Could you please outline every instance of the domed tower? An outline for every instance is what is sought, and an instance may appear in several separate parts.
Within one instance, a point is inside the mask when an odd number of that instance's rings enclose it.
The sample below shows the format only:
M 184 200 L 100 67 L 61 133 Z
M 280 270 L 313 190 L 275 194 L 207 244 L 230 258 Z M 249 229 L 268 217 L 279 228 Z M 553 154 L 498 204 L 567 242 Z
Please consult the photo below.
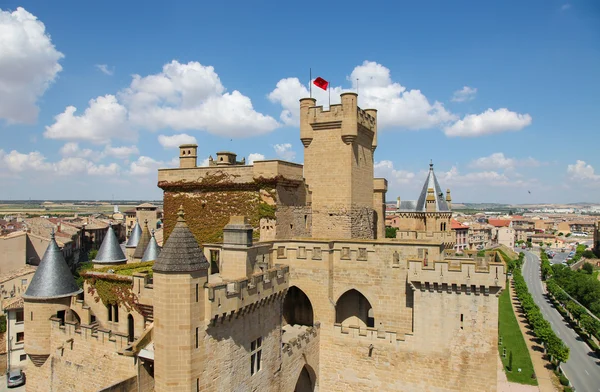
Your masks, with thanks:
M 161 252 L 161 248 L 159 247 L 155 238 L 154 230 L 152 230 L 151 237 L 150 241 L 145 251 L 141 261 L 143 262 L 156 261 Z
M 204 286 L 208 281 L 209 264 L 192 233 L 185 222 L 183 208 L 180 207 L 177 222 L 154 265 L 154 326 L 153 337 L 155 349 L 155 392 L 186 391 L 196 391 L 201 375 L 201 367 L 206 359 L 202 344 L 205 325 L 205 293 Z
M 131 262 L 133 259 L 133 255 L 138 244 L 141 236 L 142 235 L 142 231 L 138 221 L 137 220 L 132 230 L 128 240 L 126 243 L 126 253 L 127 259 Z
M 92 261 L 95 268 L 99 268 L 107 266 L 113 266 L 126 263 L 127 259 L 119 243 L 111 224 L 94 260 Z
M 47 390 L 49 380 L 51 376 L 51 364 L 47 359 L 55 348 L 51 344 L 51 317 L 57 317 L 63 319 L 70 306 L 72 297 L 82 292 L 75 281 L 61 251 L 56 242 L 52 231 L 50 242 L 26 292 L 22 295 L 24 302 L 24 325 L 26 338 L 25 343 L 25 350 L 32 364 L 28 371 L 28 390 Z

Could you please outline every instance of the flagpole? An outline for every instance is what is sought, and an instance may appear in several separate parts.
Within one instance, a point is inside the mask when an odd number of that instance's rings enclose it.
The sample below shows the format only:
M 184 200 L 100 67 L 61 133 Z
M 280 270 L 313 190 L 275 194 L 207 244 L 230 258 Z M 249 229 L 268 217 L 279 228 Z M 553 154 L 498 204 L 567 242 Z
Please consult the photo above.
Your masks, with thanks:
M 310 98 L 312 98 L 312 70 L 313 69 L 309 68 L 309 90 Z
M 331 95 L 330 84 L 328 85 L 329 99 L 329 110 L 332 110 L 330 109 L 331 103 Z

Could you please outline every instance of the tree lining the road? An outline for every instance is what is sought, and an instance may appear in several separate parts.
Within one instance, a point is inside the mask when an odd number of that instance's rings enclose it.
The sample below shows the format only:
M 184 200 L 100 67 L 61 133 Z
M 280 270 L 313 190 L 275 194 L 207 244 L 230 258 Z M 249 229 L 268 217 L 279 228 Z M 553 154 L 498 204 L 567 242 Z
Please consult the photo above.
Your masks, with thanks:
M 534 333 L 543 343 L 547 351 L 551 358 L 557 361 L 557 367 L 562 362 L 568 361 L 570 350 L 558 336 L 554 332 L 550 324 L 543 316 L 539 308 L 536 304 L 528 289 L 520 267 L 514 269 L 513 276 L 515 292 L 520 301 L 528 321 L 533 328 Z
M 600 321 L 589 315 L 586 309 L 572 300 L 562 288 L 555 282 L 555 281 L 551 280 L 547 282 L 547 289 L 550 294 L 550 298 L 557 309 L 563 316 L 567 320 L 571 320 L 571 326 L 585 339 L 587 343 L 596 353 L 600 354 L 600 348 L 597 342 L 590 338 L 593 336 L 600 341 Z
M 600 282 L 593 275 L 588 273 L 589 268 L 576 271 L 573 271 L 566 266 L 557 264 L 552 266 L 553 279 L 558 286 L 598 317 L 600 317 Z

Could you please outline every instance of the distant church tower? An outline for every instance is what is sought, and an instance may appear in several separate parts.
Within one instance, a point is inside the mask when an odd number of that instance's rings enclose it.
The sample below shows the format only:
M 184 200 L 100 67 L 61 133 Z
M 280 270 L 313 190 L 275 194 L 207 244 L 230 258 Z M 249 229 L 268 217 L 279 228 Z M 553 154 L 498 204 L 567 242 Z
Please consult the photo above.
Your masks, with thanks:
M 328 112 L 321 106 L 316 106 L 316 98 L 305 98 L 300 100 L 300 128 L 301 140 L 304 146 L 304 176 L 310 193 L 312 209 L 312 238 L 333 238 L 340 239 L 363 238 L 374 238 L 377 230 L 375 226 L 373 162 L 373 153 L 377 144 L 377 111 L 373 109 L 362 110 L 357 105 L 357 93 L 348 92 L 341 94 L 341 104 L 331 105 Z
M 201 380 L 201 370 L 206 360 L 203 342 L 205 325 L 205 294 L 204 286 L 208 281 L 209 264 L 185 221 L 183 210 L 180 206 L 177 222 L 154 265 L 154 329 L 153 336 L 155 347 L 155 392 L 179 391 L 184 392 L 194 392 L 201 390 L 200 383 L 207 380 Z
M 77 285 L 52 232 L 50 242 L 42 259 L 26 291 L 22 296 L 24 300 L 24 313 L 25 351 L 28 355 L 29 361 L 27 375 L 27 389 L 33 391 L 41 391 L 48 390 L 49 381 L 51 377 L 51 363 L 47 360 L 57 347 L 51 347 L 51 332 L 52 324 L 49 320 L 54 317 L 63 321 L 70 316 L 71 297 L 83 292 Z

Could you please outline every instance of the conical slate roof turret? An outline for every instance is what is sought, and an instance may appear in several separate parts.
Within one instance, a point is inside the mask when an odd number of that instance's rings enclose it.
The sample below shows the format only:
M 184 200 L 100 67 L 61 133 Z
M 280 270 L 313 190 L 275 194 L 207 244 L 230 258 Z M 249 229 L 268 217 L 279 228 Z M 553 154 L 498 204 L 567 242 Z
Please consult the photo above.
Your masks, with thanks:
M 152 270 L 160 272 L 188 272 L 202 270 L 208 270 L 209 264 L 206 259 L 196 240 L 186 224 L 184 217 L 183 207 L 180 207 L 177 222 L 154 265 Z
M 125 263 L 127 260 L 119 244 L 118 240 L 114 231 L 110 223 L 109 228 L 97 254 L 96 257 L 93 261 L 95 263 L 101 264 L 105 263 L 108 264 Z
M 133 257 L 135 259 L 140 259 L 142 258 L 147 247 L 150 242 L 150 237 L 151 239 L 150 233 L 148 227 L 148 222 L 149 221 L 145 220 L 143 230 L 138 243 L 134 252 Z
M 136 219 L 136 222 L 133 228 L 129 238 L 126 244 L 127 249 L 128 248 L 133 248 L 137 247 L 139 241 L 142 234 L 142 231 L 138 221 Z
M 145 251 L 141 261 L 144 262 L 152 261 L 156 261 L 161 252 L 161 250 L 156 241 L 154 233 L 154 230 L 152 230 L 151 238 L 149 243 Z
M 83 291 L 78 287 L 61 251 L 56 242 L 53 229 L 52 232 L 50 242 L 26 292 L 21 296 L 25 299 L 50 299 L 67 297 L 79 294 Z
M 433 169 L 433 163 L 430 163 L 430 167 L 428 175 L 417 202 L 416 211 L 421 212 L 425 212 L 427 207 L 426 201 L 428 194 L 428 189 L 433 189 L 433 195 L 435 198 L 435 212 L 451 211 L 444 197 L 444 193 L 441 188 L 438 182 Z

